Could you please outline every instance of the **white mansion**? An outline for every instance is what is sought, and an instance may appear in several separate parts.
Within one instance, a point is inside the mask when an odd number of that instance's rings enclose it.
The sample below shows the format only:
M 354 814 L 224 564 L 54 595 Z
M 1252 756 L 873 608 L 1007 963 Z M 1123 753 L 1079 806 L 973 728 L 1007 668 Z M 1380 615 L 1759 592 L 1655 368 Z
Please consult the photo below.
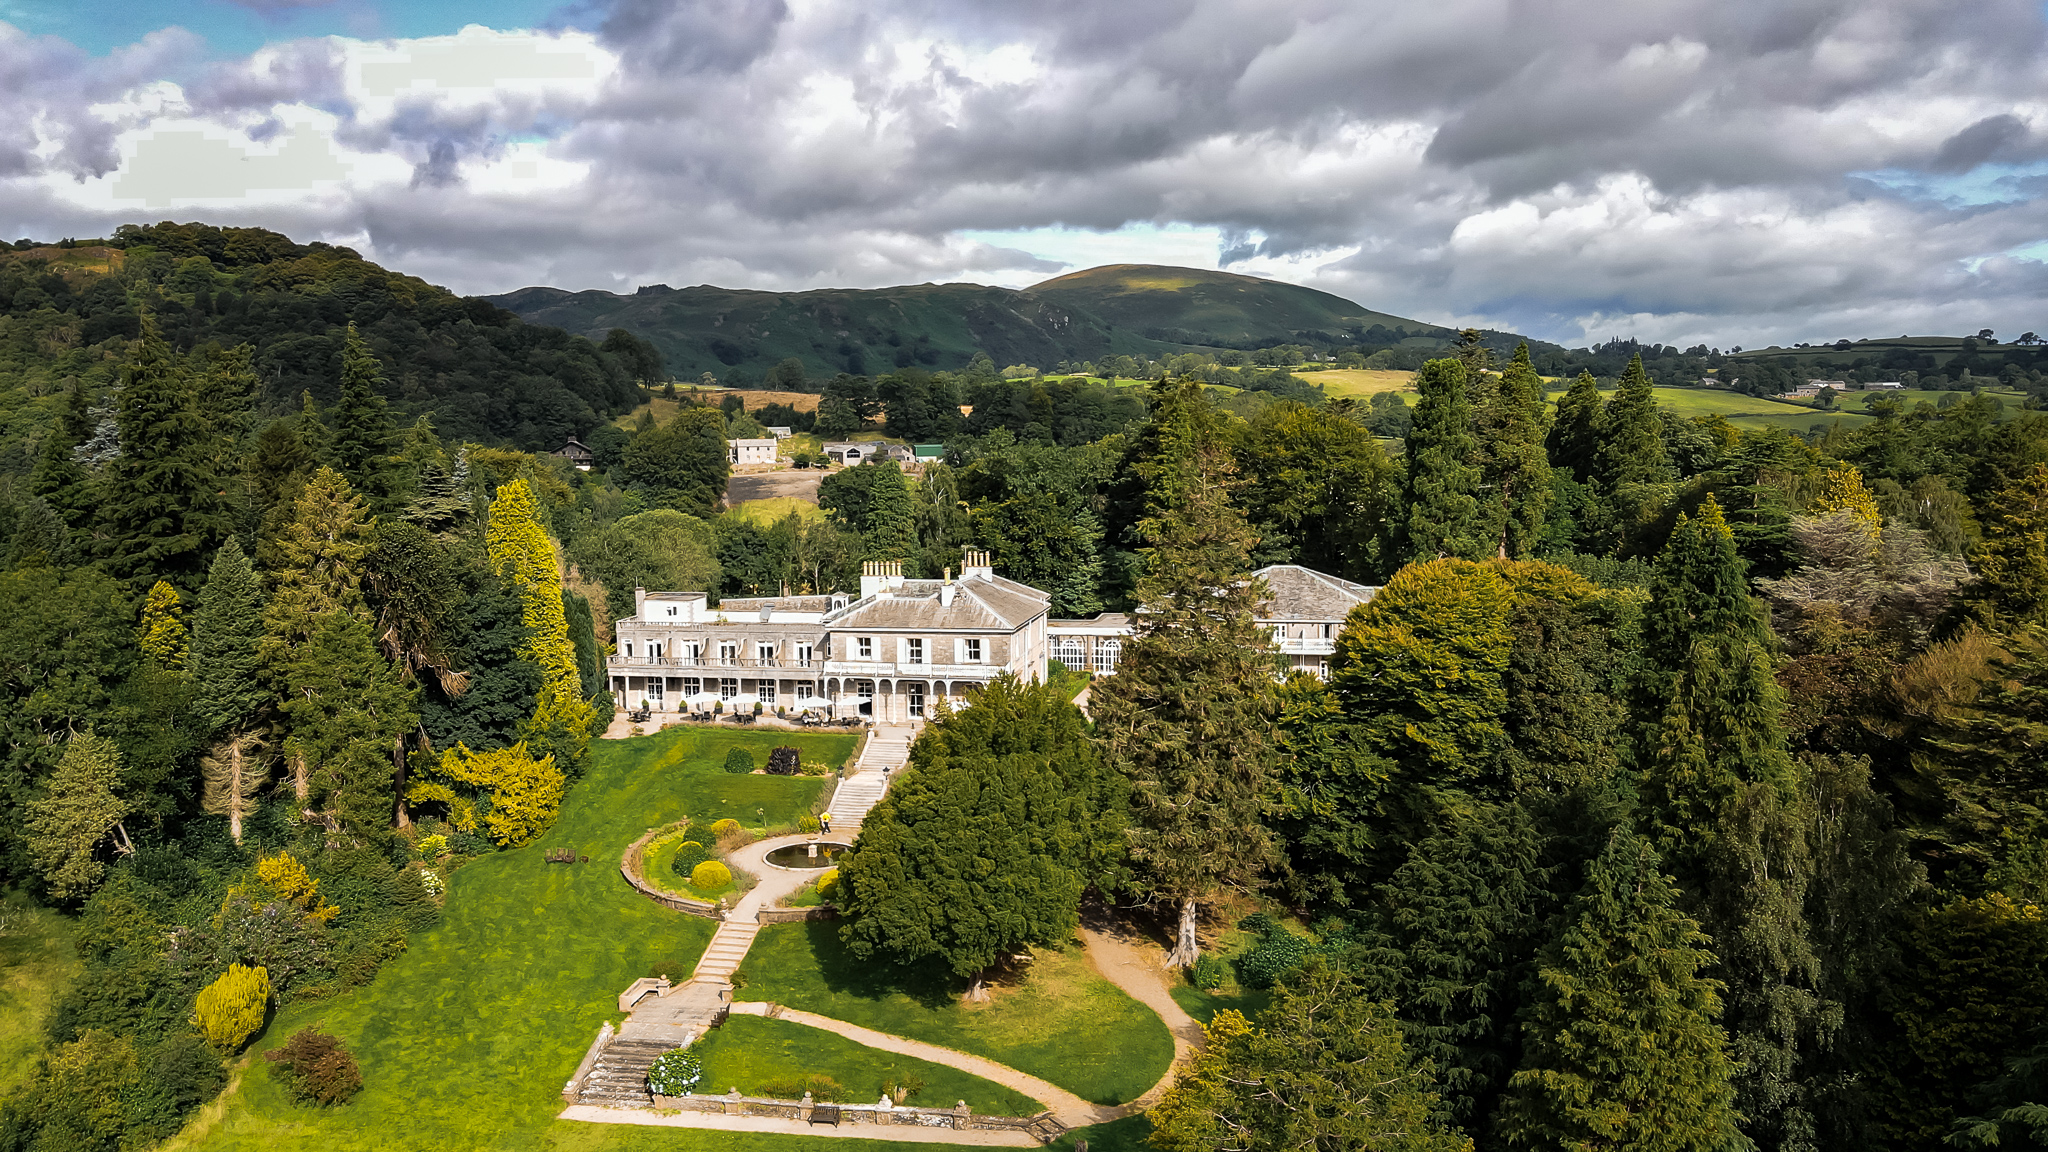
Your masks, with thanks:
M 1088 620 L 1050 620 L 1048 594 L 994 573 L 986 553 L 968 550 L 958 579 L 905 580 L 900 562 L 866 562 L 858 599 L 844 594 L 725 599 L 714 609 L 703 592 L 636 592 L 634 616 L 616 621 L 617 651 L 609 658 L 613 693 L 622 706 L 671 711 L 722 703 L 727 710 L 829 708 L 838 716 L 858 715 L 886 723 L 916 722 L 940 697 L 956 702 L 1006 671 L 1027 680 L 1043 678 L 1049 658 L 1098 674 L 1111 674 L 1133 622 L 1124 614 L 1105 613 Z M 1378 590 L 1288 564 L 1260 570 L 1273 594 L 1260 618 L 1293 668 L 1323 674 L 1345 616 Z

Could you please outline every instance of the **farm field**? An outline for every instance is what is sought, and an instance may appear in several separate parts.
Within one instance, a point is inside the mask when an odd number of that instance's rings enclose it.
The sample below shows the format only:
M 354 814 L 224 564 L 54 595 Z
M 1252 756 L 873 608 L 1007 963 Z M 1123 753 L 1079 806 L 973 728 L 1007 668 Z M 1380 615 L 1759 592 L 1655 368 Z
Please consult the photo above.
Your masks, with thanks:
M 826 515 L 815 502 L 789 496 L 774 496 L 743 501 L 732 510 L 751 523 L 765 527 L 780 521 L 790 515 L 795 514 L 806 520 L 818 521 L 824 519 Z
M 1415 372 L 1402 370 L 1327 369 L 1319 371 L 1296 373 L 1297 378 L 1323 387 L 1327 395 L 1333 398 L 1343 396 L 1368 396 L 1376 393 L 1394 391 L 1410 391 Z
M 476 861 L 450 875 L 446 919 L 422 934 L 368 986 L 330 1001 L 294 1004 L 279 1013 L 242 1061 L 238 1087 L 204 1111 L 175 1147 L 256 1152 L 446 1152 L 450 1149 L 767 1149 L 796 1147 L 794 1140 L 555 1122 L 560 1091 L 602 1021 L 619 1019 L 615 997 L 628 983 L 656 968 L 693 967 L 713 931 L 714 923 L 664 909 L 630 890 L 617 873 L 621 851 L 646 828 L 684 817 L 780 822 L 808 811 L 823 780 L 728 774 L 721 768 L 726 749 L 739 744 L 761 760 L 776 743 L 795 744 L 809 757 L 839 764 L 852 752 L 854 737 L 684 729 L 629 740 L 597 742 L 589 776 L 571 789 L 555 829 L 532 845 Z M 345 1107 L 319 1111 L 290 1103 L 259 1054 L 312 1023 L 346 1040 L 363 1068 L 365 1089 Z M 542 857 L 552 847 L 589 855 L 587 864 L 549 865 Z M 837 1152 L 853 1152 L 846 1141 L 832 1141 Z

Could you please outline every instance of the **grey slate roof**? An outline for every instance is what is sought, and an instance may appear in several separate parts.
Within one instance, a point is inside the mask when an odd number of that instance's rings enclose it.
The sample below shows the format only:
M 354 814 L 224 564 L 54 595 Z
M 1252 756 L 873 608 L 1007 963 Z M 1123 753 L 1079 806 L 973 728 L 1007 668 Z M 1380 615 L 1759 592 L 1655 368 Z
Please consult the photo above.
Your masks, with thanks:
M 1296 565 L 1276 565 L 1259 570 L 1255 575 L 1265 580 L 1272 596 L 1261 609 L 1259 619 L 1274 621 L 1341 621 L 1352 608 L 1373 598 L 1379 589 L 1345 580 Z
M 765 606 L 780 611 L 805 612 L 824 612 L 830 609 L 832 597 L 824 595 L 746 598 L 725 598 L 715 611 L 729 615 L 756 614 Z
M 956 581 L 953 603 L 945 606 L 940 600 L 941 580 L 907 580 L 889 595 L 861 599 L 825 617 L 825 623 L 836 629 L 920 630 L 981 629 L 1012 631 L 1047 611 L 1049 596 L 1014 581 L 998 577 Z

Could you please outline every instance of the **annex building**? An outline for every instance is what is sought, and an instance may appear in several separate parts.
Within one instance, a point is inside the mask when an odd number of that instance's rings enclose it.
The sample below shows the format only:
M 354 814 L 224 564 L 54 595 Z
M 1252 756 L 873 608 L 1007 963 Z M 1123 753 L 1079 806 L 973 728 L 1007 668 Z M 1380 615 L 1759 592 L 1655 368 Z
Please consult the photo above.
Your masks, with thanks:
M 900 562 L 866 562 L 858 598 L 844 594 L 726 599 L 713 608 L 704 592 L 636 592 L 634 616 L 616 621 L 616 648 L 609 661 L 613 692 L 621 706 L 667 711 L 702 709 L 818 710 L 885 723 L 919 722 L 940 698 L 961 705 L 968 693 L 1008 671 L 1025 680 L 1043 679 L 1049 658 L 1098 675 L 1112 674 L 1135 621 L 1129 614 L 1105 613 L 1086 620 L 1050 619 L 1049 594 L 995 573 L 986 552 L 967 550 L 957 579 L 949 569 L 940 579 L 905 579 Z M 1273 594 L 1259 616 L 1292 669 L 1323 676 L 1345 617 L 1378 590 L 1290 564 L 1259 570 Z

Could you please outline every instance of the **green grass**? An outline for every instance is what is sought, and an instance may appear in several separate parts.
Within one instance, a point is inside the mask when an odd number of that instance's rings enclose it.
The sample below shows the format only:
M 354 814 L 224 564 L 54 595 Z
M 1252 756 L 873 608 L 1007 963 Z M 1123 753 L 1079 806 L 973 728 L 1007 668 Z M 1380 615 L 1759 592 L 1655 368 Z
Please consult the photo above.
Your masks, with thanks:
M 807 757 L 836 762 L 851 753 L 853 737 L 678 729 L 650 737 L 594 743 L 591 773 L 571 789 L 555 829 L 529 847 L 480 859 L 452 873 L 444 922 L 422 934 L 368 986 L 331 1001 L 292 1005 L 280 1012 L 254 1046 L 257 1052 L 276 1047 L 296 1029 L 317 1022 L 349 1044 L 363 1068 L 365 1090 L 346 1107 L 322 1111 L 292 1105 L 260 1056 L 253 1058 L 220 1117 L 190 1147 L 241 1152 L 448 1152 L 452 1149 L 788 1149 L 794 1142 L 653 1129 L 556 1123 L 560 1091 L 602 1021 L 619 1019 L 616 994 L 654 968 L 687 970 L 701 953 L 716 925 L 660 907 L 627 887 L 617 870 L 622 850 L 646 828 L 683 818 L 766 809 L 770 819 L 790 819 L 807 810 L 820 779 L 726 775 L 720 766 L 726 749 L 738 743 L 761 757 L 776 743 L 794 743 Z M 542 858 L 549 848 L 569 848 L 592 857 L 588 865 L 549 865 Z
M 0 934 L 0 1098 L 5 1096 L 31 1073 L 44 1045 L 44 1027 L 55 1002 L 76 976 L 81 966 L 75 950 L 76 922 L 53 910 L 0 901 L 0 917 L 8 922 L 4 934 Z
M 1189 1015 L 1205 1025 L 1212 1020 L 1216 1012 L 1226 1009 L 1233 1009 L 1251 1019 L 1271 1003 L 1272 995 L 1269 990 L 1250 990 L 1207 992 L 1180 980 L 1171 987 L 1170 995 Z
M 642 877 L 655 887 L 692 899 L 713 902 L 734 893 L 736 885 L 730 883 L 718 889 L 699 889 L 675 872 L 672 863 L 682 844 L 693 839 L 701 842 L 710 836 L 701 828 L 688 829 L 661 837 L 647 845 L 642 854 Z
M 805 521 L 823 521 L 827 514 L 814 503 L 792 497 L 769 497 L 743 502 L 732 510 L 738 517 L 758 526 L 769 527 L 794 513 Z
M 977 1114 L 1027 1116 L 1043 1110 L 1044 1104 L 1008 1088 L 954 1068 L 872 1048 L 822 1030 L 783 1020 L 734 1015 L 693 1048 L 704 1060 L 705 1077 L 699 1092 L 716 1095 L 737 1087 L 743 1095 L 788 1098 L 802 1095 L 798 1085 L 808 1077 L 826 1077 L 838 1084 L 838 1090 L 815 1083 L 807 1085 L 817 1099 L 837 1103 L 875 1103 L 888 1083 L 902 1083 L 909 1077 L 924 1083 L 905 1103 L 944 1109 L 963 1099 Z
M 744 964 L 749 986 L 736 993 L 736 999 L 773 1002 L 986 1057 L 1048 1081 L 1097 1103 L 1120 1103 L 1138 1097 L 1166 1073 L 1172 1062 L 1172 1038 L 1160 1019 L 1095 972 L 1078 943 L 1062 950 L 1038 950 L 1018 985 L 995 987 L 992 1003 L 970 1006 L 961 1002 L 962 983 L 929 963 L 910 971 L 853 957 L 842 945 L 837 923 L 814 922 L 766 927 L 757 937 Z

